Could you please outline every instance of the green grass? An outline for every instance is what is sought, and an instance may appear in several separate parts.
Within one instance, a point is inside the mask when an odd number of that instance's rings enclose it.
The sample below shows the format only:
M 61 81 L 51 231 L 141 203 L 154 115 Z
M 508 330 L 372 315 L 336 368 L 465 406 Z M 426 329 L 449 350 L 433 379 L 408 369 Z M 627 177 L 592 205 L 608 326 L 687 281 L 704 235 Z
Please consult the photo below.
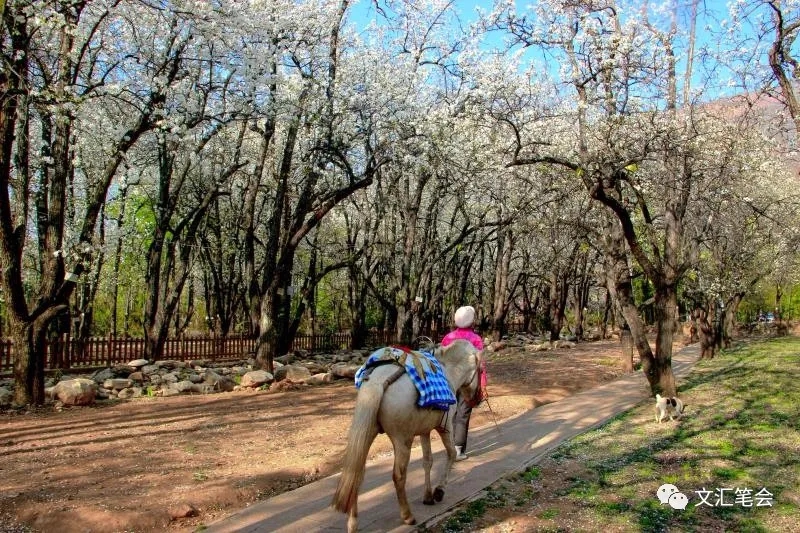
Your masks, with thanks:
M 599 530 L 657 532 L 670 531 L 795 532 L 800 521 L 800 338 L 787 337 L 735 347 L 710 361 L 699 361 L 678 392 L 688 408 L 682 421 L 654 424 L 651 400 L 597 428 L 564 444 L 536 465 L 496 483 L 507 494 L 508 510 L 519 519 L 534 517 L 548 522 L 528 526 L 530 531 L 559 530 Z M 458 510 L 444 529 L 435 528 L 427 531 L 468 531 L 496 525 L 503 531 L 503 523 L 493 523 L 486 498 Z M 654 493 L 663 482 L 675 485 L 690 499 L 684 511 L 661 504 Z M 735 489 L 750 489 L 750 506 L 745 495 L 735 500 Z M 764 488 L 773 496 L 760 499 L 755 495 Z M 730 507 L 716 503 L 721 490 L 725 503 L 734 502 Z M 701 494 L 706 494 L 711 505 L 703 504 Z M 502 518 L 510 524 L 515 518 Z

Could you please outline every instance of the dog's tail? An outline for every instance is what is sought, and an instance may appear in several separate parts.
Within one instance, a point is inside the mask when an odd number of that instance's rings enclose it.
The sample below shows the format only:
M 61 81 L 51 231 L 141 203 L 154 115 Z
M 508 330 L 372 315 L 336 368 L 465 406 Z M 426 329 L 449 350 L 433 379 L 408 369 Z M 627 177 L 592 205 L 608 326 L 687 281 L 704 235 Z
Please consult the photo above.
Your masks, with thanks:
M 658 392 L 655 396 L 656 400 L 659 401 L 663 398 L 662 397 Z

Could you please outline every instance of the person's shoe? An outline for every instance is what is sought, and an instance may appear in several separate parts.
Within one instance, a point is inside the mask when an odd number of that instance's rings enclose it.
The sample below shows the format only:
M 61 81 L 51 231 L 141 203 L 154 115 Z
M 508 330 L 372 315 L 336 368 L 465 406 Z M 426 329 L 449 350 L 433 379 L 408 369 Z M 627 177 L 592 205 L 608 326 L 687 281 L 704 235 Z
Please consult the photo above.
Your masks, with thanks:
M 460 461 L 464 460 L 468 458 L 468 455 L 462 451 L 463 447 L 461 446 L 457 446 L 455 447 L 456 451 L 456 456 L 455 461 Z

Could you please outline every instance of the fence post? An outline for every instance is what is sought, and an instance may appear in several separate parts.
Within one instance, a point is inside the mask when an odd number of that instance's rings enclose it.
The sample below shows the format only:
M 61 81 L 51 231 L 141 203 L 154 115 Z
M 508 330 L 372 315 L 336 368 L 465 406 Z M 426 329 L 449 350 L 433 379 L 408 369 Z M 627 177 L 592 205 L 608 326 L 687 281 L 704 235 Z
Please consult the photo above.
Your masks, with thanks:
M 105 359 L 105 364 L 110 367 L 114 365 L 114 336 L 113 332 L 109 332 L 106 351 L 107 351 Z

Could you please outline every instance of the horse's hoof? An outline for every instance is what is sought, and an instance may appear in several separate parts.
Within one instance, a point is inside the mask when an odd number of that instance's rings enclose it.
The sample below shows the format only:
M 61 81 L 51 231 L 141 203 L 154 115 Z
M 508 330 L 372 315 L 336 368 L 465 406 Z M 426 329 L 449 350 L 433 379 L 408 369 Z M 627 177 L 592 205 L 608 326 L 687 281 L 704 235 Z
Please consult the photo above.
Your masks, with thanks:
M 415 525 L 416 523 L 416 521 L 414 517 L 410 517 L 410 518 L 404 520 L 404 523 L 407 525 Z
M 433 497 L 427 497 L 423 499 L 423 503 L 426 505 L 433 505 L 436 503 Z
M 443 500 L 444 494 L 444 489 L 440 487 L 437 487 L 434 491 L 433 497 L 436 502 L 440 502 Z

